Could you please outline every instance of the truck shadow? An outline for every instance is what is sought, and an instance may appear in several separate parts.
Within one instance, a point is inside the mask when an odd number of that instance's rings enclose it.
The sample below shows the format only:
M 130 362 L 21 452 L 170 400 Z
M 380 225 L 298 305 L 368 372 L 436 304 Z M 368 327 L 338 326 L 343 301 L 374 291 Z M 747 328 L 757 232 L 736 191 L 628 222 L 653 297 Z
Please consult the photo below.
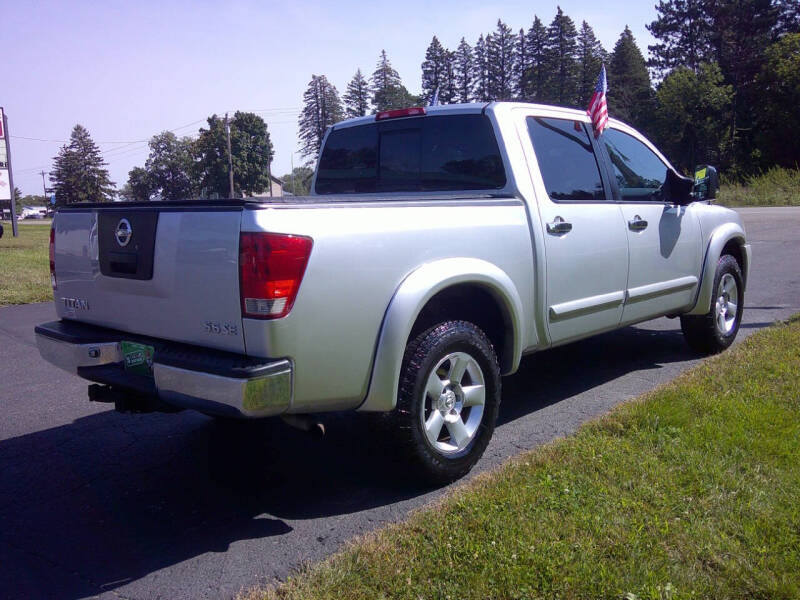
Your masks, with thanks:
M 190 411 L 176 415 L 121 415 L 108 410 L 78 419 L 73 423 L 0 442 L 0 596 L 73 598 L 105 593 L 159 570 L 214 552 L 225 552 L 234 541 L 274 538 L 280 542 L 259 545 L 259 561 L 280 563 L 273 573 L 285 576 L 287 562 L 304 558 L 311 537 L 322 543 L 328 534 L 336 543 L 364 529 L 341 521 L 315 521 L 412 501 L 394 509 L 383 510 L 375 520 L 394 518 L 440 492 L 416 486 L 396 477 L 402 458 L 393 450 L 372 417 L 350 413 L 325 416 L 328 435 L 319 440 L 273 420 L 255 423 L 222 424 Z M 527 358 L 518 374 L 504 379 L 504 395 L 499 427 L 633 371 L 693 358 L 678 332 L 629 328 Z M 339 526 L 349 530 L 331 534 Z M 169 596 L 168 580 L 162 590 Z

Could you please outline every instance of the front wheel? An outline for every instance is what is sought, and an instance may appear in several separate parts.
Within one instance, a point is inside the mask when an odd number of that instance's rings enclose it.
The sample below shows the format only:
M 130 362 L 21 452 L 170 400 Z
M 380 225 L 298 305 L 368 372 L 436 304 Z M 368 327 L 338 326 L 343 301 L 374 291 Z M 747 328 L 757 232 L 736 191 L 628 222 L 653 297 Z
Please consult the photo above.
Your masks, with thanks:
M 744 308 L 744 291 L 741 270 L 735 258 L 729 255 L 723 255 L 719 260 L 715 275 L 711 309 L 706 315 L 681 315 L 681 327 L 686 340 L 690 347 L 696 351 L 705 354 L 711 354 L 723 351 L 732 344 L 739 330 Z
M 393 426 L 407 452 L 415 476 L 436 484 L 450 482 L 466 474 L 482 455 L 493 433 L 500 402 L 500 372 L 497 358 L 488 337 L 474 324 L 463 321 L 448 321 L 440 324 L 420 334 L 408 344 L 404 358 Z

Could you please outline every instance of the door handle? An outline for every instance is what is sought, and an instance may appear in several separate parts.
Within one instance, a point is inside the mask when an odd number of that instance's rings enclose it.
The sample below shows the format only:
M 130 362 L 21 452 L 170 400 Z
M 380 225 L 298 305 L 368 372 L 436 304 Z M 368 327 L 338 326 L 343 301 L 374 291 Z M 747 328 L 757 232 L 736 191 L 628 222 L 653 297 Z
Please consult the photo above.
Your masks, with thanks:
M 642 219 L 639 215 L 635 215 L 634 218 L 628 221 L 628 225 L 630 230 L 635 231 L 641 231 L 647 228 L 648 222 Z
M 563 217 L 556 216 L 553 222 L 547 223 L 546 225 L 548 233 L 556 235 L 565 234 L 572 230 L 572 224 L 568 222 L 564 221 Z

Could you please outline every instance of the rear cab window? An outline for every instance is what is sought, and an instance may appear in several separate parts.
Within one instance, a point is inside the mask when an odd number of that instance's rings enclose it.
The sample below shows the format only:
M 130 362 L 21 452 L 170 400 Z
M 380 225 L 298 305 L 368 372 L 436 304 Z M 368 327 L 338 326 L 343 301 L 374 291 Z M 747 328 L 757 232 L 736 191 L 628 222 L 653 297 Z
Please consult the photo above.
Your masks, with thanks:
M 606 199 L 601 173 L 591 140 L 584 125 L 581 121 L 560 118 L 527 117 L 526 121 L 528 130 L 546 190 L 550 198 L 555 201 L 593 201 Z
M 461 114 L 457 115 L 435 115 L 384 121 L 336 129 L 329 134 L 321 155 L 315 186 L 316 194 L 349 194 L 391 192 L 423 192 L 469 190 L 500 190 L 506 185 L 506 175 L 498 144 L 489 118 L 482 114 Z

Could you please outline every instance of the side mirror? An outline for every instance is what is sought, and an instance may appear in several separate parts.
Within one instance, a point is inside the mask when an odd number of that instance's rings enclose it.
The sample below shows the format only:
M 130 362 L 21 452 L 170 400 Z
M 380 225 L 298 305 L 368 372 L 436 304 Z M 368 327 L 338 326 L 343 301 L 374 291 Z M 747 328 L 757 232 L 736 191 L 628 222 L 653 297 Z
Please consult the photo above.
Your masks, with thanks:
M 716 168 L 710 165 L 700 165 L 695 168 L 694 181 L 694 195 L 696 200 L 711 200 L 715 199 L 719 186 L 719 178 Z
M 672 169 L 668 169 L 665 182 L 662 191 L 665 199 L 678 205 L 685 206 L 696 200 L 693 194 L 694 180 L 682 176 Z

